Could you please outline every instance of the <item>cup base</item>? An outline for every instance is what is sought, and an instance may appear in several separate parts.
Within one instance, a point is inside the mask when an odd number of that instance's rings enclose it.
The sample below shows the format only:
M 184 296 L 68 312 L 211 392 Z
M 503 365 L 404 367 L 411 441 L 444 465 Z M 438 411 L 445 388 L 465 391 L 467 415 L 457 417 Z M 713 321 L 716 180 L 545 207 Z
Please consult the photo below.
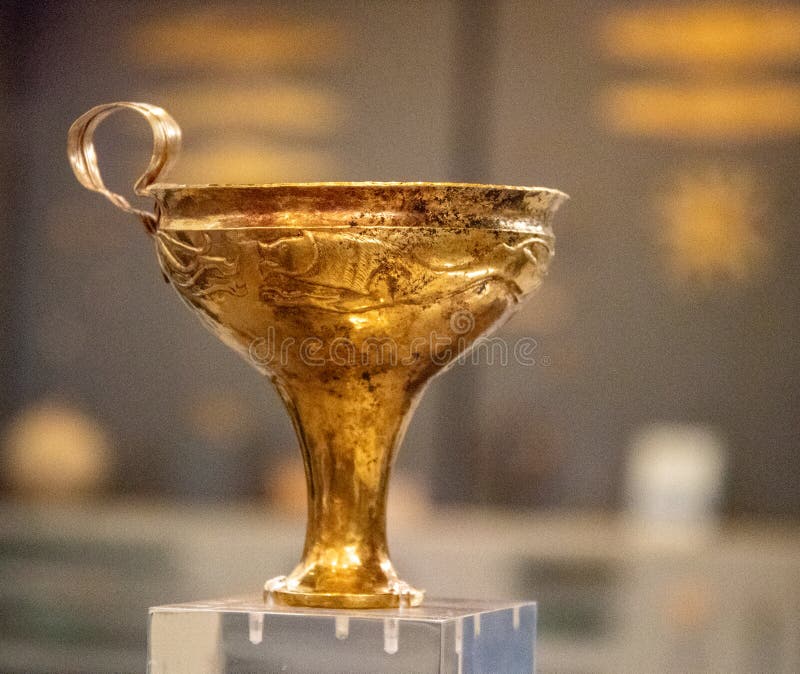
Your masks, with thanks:
M 390 592 L 364 593 L 334 593 L 306 592 L 290 589 L 284 576 L 268 580 L 264 587 L 263 598 L 266 603 L 276 603 L 291 606 L 315 608 L 354 609 L 370 609 L 412 607 L 420 606 L 424 597 L 424 590 L 418 590 L 401 581 L 397 582 L 395 587 Z

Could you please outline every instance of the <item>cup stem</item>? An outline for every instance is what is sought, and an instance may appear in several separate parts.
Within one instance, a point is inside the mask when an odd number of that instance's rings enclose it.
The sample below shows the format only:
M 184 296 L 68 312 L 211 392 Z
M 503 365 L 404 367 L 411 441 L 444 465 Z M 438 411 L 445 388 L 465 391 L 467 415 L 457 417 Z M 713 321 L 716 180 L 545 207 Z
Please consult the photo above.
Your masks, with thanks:
M 318 377 L 304 377 L 278 386 L 296 427 L 305 468 L 308 493 L 308 522 L 302 561 L 281 585 L 271 591 L 283 602 L 297 605 L 337 607 L 379 607 L 399 605 L 403 601 L 418 603 L 408 587 L 399 580 L 389 558 L 386 534 L 386 508 L 388 483 L 394 455 L 403 436 L 417 396 L 409 390 L 409 375 L 398 368 L 378 373 L 363 371 L 326 383 Z

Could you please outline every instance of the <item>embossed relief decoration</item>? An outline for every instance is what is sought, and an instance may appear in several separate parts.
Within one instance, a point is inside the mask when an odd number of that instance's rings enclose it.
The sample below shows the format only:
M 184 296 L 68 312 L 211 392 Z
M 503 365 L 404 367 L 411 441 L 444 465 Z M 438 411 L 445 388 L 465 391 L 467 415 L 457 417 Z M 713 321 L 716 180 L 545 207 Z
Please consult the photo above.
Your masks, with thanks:
M 526 283 L 525 267 L 529 268 L 531 282 L 540 271 L 541 262 L 549 258 L 548 242 L 542 237 L 506 232 L 474 230 L 455 234 L 447 231 L 405 229 L 400 231 L 376 228 L 357 232 L 330 230 L 298 230 L 268 241 L 258 241 L 260 257 L 259 267 L 263 280 L 260 289 L 262 299 L 281 305 L 310 305 L 334 311 L 359 312 L 402 303 L 426 304 L 471 290 L 478 292 L 489 282 L 501 283 L 515 299 L 523 292 L 517 282 Z
M 234 240 L 243 242 L 256 252 L 259 294 L 262 301 L 281 306 L 303 305 L 341 312 L 361 312 L 402 303 L 424 304 L 471 290 L 481 293 L 488 282 L 495 282 L 505 287 L 515 302 L 525 290 L 538 283 L 550 257 L 551 243 L 547 237 L 525 233 L 481 230 L 458 232 L 422 229 L 397 230 L 373 228 L 356 232 L 352 231 L 299 229 L 255 229 L 248 233 L 221 230 L 201 231 L 159 231 L 157 238 L 159 256 L 165 272 L 177 287 L 188 291 L 196 298 L 222 299 L 223 295 L 242 296 L 247 292 L 241 249 L 233 248 Z
M 166 276 L 179 288 L 190 289 L 194 295 L 213 297 L 226 294 L 241 296 L 246 292 L 245 284 L 239 276 L 239 256 L 235 254 L 221 254 L 217 251 L 212 252 L 212 236 L 207 232 L 189 230 L 178 232 L 162 231 L 156 235 L 156 243 L 162 268 Z

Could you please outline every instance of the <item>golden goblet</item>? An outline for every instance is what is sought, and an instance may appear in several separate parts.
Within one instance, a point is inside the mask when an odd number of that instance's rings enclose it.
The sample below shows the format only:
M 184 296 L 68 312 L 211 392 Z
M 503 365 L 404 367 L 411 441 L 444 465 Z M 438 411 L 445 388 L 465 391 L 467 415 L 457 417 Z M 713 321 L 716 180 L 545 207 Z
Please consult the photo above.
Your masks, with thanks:
M 523 299 L 541 283 L 554 249 L 550 219 L 566 196 L 552 189 L 441 183 L 340 183 L 188 186 L 154 183 L 177 155 L 181 131 L 165 110 L 142 103 L 117 103 L 95 107 L 77 120 L 70 129 L 68 153 L 77 178 L 88 188 L 103 194 L 119 207 L 140 217 L 154 239 L 162 271 L 181 297 L 213 332 L 271 379 L 281 396 L 295 426 L 306 470 L 308 493 L 308 523 L 302 561 L 290 574 L 267 581 L 264 596 L 291 605 L 342 608 L 373 608 L 420 604 L 424 594 L 399 579 L 389 557 L 386 536 L 386 496 L 392 462 L 411 415 L 427 383 L 511 315 Z M 125 107 L 143 113 L 153 128 L 155 143 L 150 166 L 136 184 L 137 193 L 156 198 L 155 215 L 133 208 L 124 198 L 105 189 L 97 167 L 91 134 L 105 116 Z

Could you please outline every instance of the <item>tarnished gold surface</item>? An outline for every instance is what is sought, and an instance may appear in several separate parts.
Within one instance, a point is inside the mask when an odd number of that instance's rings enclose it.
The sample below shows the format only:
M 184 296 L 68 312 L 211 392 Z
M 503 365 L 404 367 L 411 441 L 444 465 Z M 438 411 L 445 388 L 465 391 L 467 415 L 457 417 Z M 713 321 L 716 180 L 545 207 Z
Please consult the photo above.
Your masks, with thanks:
M 428 381 L 512 313 L 520 301 L 539 285 L 554 248 L 549 219 L 565 196 L 555 190 L 471 185 L 399 183 L 330 184 L 196 187 L 154 185 L 147 191 L 157 199 L 159 218 L 155 239 L 162 270 L 181 296 L 209 328 L 274 382 L 293 420 L 305 464 L 308 488 L 308 524 L 302 561 L 289 575 L 268 581 L 264 597 L 295 605 L 350 608 L 369 608 L 419 604 L 424 593 L 400 581 L 389 558 L 386 537 L 386 494 L 392 462 L 412 411 Z

